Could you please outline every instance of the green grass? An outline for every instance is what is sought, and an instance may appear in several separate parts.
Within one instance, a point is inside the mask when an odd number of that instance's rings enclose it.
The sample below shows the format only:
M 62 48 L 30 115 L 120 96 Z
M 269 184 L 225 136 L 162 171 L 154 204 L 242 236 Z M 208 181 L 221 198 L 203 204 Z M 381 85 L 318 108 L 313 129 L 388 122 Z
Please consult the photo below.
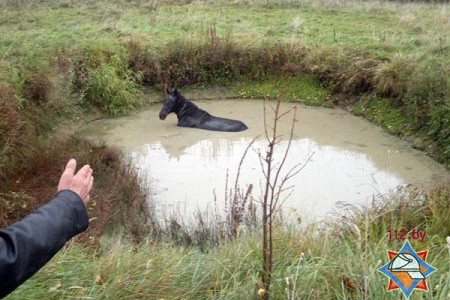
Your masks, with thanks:
M 166 243 L 143 241 L 137 246 L 113 236 L 102 249 L 97 251 L 74 244 L 61 251 L 48 265 L 6 299 L 36 299 L 44 297 L 48 299 L 67 299 L 71 298 L 100 299 L 257 299 L 259 272 L 262 263 L 260 238 L 258 234 L 242 236 L 238 239 L 216 248 L 209 248 L 206 252 L 194 247 L 184 247 Z M 386 292 L 388 279 L 377 270 L 388 262 L 387 250 L 398 251 L 404 243 L 399 241 L 389 241 L 386 232 L 377 235 L 376 217 L 358 223 L 336 220 L 345 225 L 333 224 L 334 231 L 322 231 L 312 227 L 305 230 L 277 229 L 275 233 L 275 265 L 272 277 L 272 299 L 399 299 L 400 291 Z M 439 269 L 426 279 L 430 292 L 415 291 L 410 299 L 445 299 L 450 291 L 449 275 L 450 263 L 450 252 L 442 235 L 434 234 L 425 226 L 420 229 L 428 233 L 425 243 L 411 242 L 416 251 L 430 250 L 426 262 Z M 402 224 L 385 222 L 381 227 L 400 229 Z
M 358 115 L 361 115 L 378 125 L 382 126 L 385 130 L 394 135 L 398 135 L 407 131 L 408 126 L 409 122 L 407 118 L 403 112 L 401 108 L 393 104 L 391 100 L 386 98 L 367 98 L 357 103 L 353 108 L 353 112 Z
M 77 46 L 82 47 L 103 41 L 110 41 L 116 45 L 130 37 L 139 37 L 155 51 L 162 51 L 170 41 L 188 38 L 202 38 L 211 26 L 216 26 L 219 35 L 232 34 L 236 39 L 245 43 L 290 42 L 307 46 L 317 45 L 350 47 L 361 52 L 372 52 L 378 57 L 391 57 L 397 53 L 413 53 L 420 57 L 444 47 L 448 47 L 448 38 L 442 33 L 450 30 L 447 20 L 449 15 L 448 6 L 423 8 L 419 5 L 354 4 L 353 6 L 337 7 L 310 5 L 285 5 L 281 7 L 258 4 L 254 5 L 228 4 L 224 1 L 212 3 L 199 2 L 183 5 L 169 5 L 159 4 L 154 7 L 149 0 L 141 5 L 120 1 L 83 1 L 78 4 L 61 5 L 59 1 L 48 1 L 44 4 L 19 9 L 7 7 L 1 8 L 0 23 L 0 57 L 14 58 L 32 55 L 45 57 L 55 49 Z M 445 60 L 449 59 L 448 51 L 443 51 L 442 55 Z
M 318 106 L 323 105 L 330 100 L 331 96 L 326 89 L 318 85 L 314 77 L 309 75 L 302 75 L 304 76 L 299 76 L 283 78 L 267 78 L 260 81 L 250 80 L 243 79 L 237 83 L 230 85 L 231 90 L 235 91 L 243 98 L 260 98 L 277 99 L 280 95 L 284 101 L 291 101 L 300 102 L 309 105 Z
M 445 240 L 450 230 L 448 221 L 450 188 L 448 182 L 425 190 L 411 187 L 390 195 L 385 195 L 370 205 L 348 207 L 340 213 L 330 217 L 325 224 L 313 224 L 299 229 L 297 225 L 276 223 L 274 234 L 274 267 L 272 277 L 271 299 L 400 299 L 400 291 L 386 292 L 388 279 L 377 270 L 389 262 L 386 250 L 397 251 L 403 246 L 404 240 L 389 239 L 388 230 L 406 230 L 409 234 L 414 230 L 426 233 L 425 241 L 409 240 L 415 251 L 429 251 L 427 262 L 438 270 L 426 278 L 430 292 L 414 291 L 410 299 L 446 299 L 450 291 L 450 247 Z M 261 237 L 258 230 L 247 233 L 243 230 L 238 238 L 215 247 L 182 246 L 174 242 L 151 239 L 142 239 L 136 244 L 120 233 L 103 235 L 100 248 L 94 249 L 72 242 L 34 276 L 5 299 L 68 299 L 72 298 L 99 299 L 257 299 L 258 286 L 262 261 L 261 248 Z
M 16 174 L 27 174 L 27 157 L 32 160 L 33 171 L 44 169 L 55 176 L 56 172 L 45 168 L 57 159 L 61 165 L 65 154 L 75 151 L 78 146 L 73 144 L 62 152 L 49 141 L 46 147 L 40 147 L 62 119 L 78 117 L 95 109 L 112 116 L 130 112 L 142 105 L 142 86 L 166 83 L 181 87 L 188 85 L 225 84 L 243 97 L 278 97 L 311 105 L 341 105 L 379 124 L 392 133 L 403 137 L 413 134 L 423 139 L 423 149 L 432 149 L 432 157 L 450 164 L 449 64 L 450 6 L 368 1 L 270 1 L 133 1 L 73 0 L 5 1 L 0 3 L 0 131 L 0 177 L 14 187 Z M 401 243 L 387 240 L 386 230 L 418 227 L 429 236 L 424 244 L 414 244 L 415 250 L 430 249 L 429 262 L 439 270 L 429 278 L 430 293 L 416 293 L 409 299 L 447 299 L 450 291 L 449 277 L 450 261 L 444 238 L 449 234 L 448 186 L 428 192 L 410 190 L 411 198 L 398 197 L 391 203 L 379 202 L 368 210 L 352 207 L 348 216 L 319 228 L 313 226 L 307 230 L 277 228 L 272 295 L 276 299 L 350 299 L 399 299 L 398 292 L 385 293 L 387 281 L 377 270 L 386 260 L 386 250 L 399 250 Z M 135 299 L 239 299 L 256 296 L 261 262 L 259 233 L 255 232 L 216 247 L 179 247 L 167 241 L 149 239 L 131 242 L 118 235 L 106 238 L 98 250 L 72 243 L 38 274 L 12 294 L 8 299 L 59 299 L 64 298 Z M 113 184 L 108 182 L 111 165 L 122 163 L 116 152 L 101 147 L 89 154 L 90 145 L 83 145 L 85 160 L 95 158 L 106 188 L 115 187 L 103 204 L 110 211 L 110 203 L 124 203 L 131 214 L 142 209 L 142 198 L 135 173 L 116 171 Z M 114 207 L 112 214 L 127 231 L 146 233 L 142 223 L 127 223 L 126 209 Z M 35 189 L 30 186 L 3 191 L 0 195 L 27 200 Z M 357 287 L 354 291 L 345 284 L 349 278 Z M 106 215 L 100 220 L 107 225 L 110 216 Z M 48 183 L 48 175 L 38 181 Z

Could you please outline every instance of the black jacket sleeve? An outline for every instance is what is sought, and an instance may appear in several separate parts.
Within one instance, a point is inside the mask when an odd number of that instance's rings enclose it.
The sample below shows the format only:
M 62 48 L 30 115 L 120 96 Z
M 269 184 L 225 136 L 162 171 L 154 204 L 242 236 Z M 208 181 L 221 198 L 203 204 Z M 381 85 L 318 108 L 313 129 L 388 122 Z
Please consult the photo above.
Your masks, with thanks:
M 64 245 L 69 239 L 85 230 L 88 226 L 88 217 L 86 209 L 79 196 L 75 193 L 69 190 L 63 190 L 58 193 L 52 201 L 38 209 L 20 221 L 0 231 L 0 298 L 4 297 L 29 278 L 48 262 Z

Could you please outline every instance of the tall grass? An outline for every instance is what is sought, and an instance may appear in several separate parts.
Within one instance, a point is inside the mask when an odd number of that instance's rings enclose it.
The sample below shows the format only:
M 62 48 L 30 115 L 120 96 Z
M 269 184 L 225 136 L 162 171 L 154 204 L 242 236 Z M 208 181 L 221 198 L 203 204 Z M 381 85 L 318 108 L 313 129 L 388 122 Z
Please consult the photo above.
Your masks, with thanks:
M 299 230 L 284 226 L 276 226 L 273 276 L 271 299 L 399 299 L 399 291 L 386 292 L 388 279 L 376 270 L 388 262 L 386 250 L 398 251 L 404 242 L 388 240 L 387 230 L 404 228 L 409 231 L 413 227 L 427 233 L 425 242 L 410 241 L 416 251 L 429 250 L 428 263 L 439 269 L 427 278 L 429 293 L 417 291 L 412 294 L 411 299 L 446 299 L 450 290 L 449 278 L 450 254 L 445 239 L 449 231 L 446 220 L 449 212 L 448 200 L 450 196 L 448 183 L 427 190 L 410 187 L 410 189 L 383 198 L 366 207 L 347 207 L 328 220 L 327 224 L 316 224 Z M 113 240 L 104 239 L 101 248 L 95 251 L 73 243 L 61 252 L 41 271 L 6 299 L 23 299 L 25 294 L 32 298 L 46 297 L 52 299 L 78 297 L 106 299 L 110 298 L 131 299 L 258 299 L 259 266 L 262 262 L 260 232 L 256 231 L 251 234 L 245 234 L 218 247 L 203 249 L 189 246 L 185 247 L 170 243 L 158 243 L 151 239 L 143 240 L 137 246 L 123 239 Z
M 36 276 L 11 295 L 10 299 L 83 297 L 133 299 L 147 298 L 194 299 L 202 298 L 241 299 L 243 295 L 257 296 L 262 258 L 259 232 L 253 222 L 246 231 L 235 224 L 242 221 L 238 213 L 219 229 L 214 218 L 198 217 L 198 224 L 188 228 L 174 218 L 168 228 L 160 228 L 146 215 L 145 196 L 140 180 L 118 151 L 77 139 L 56 138 L 55 127 L 62 119 L 79 117 L 94 108 L 113 116 L 129 112 L 143 105 L 142 86 L 166 83 L 177 86 L 218 83 L 234 86 L 236 91 L 252 96 L 264 96 L 282 81 L 292 85 L 292 98 L 315 104 L 344 106 L 384 126 L 393 134 L 422 138 L 416 146 L 425 149 L 439 161 L 450 162 L 449 60 L 447 36 L 449 10 L 447 4 L 406 3 L 379 1 L 268 1 L 264 0 L 210 1 L 114 1 L 92 0 L 79 2 L 70 0 L 12 1 L 0 1 L 0 59 L 0 212 L 4 226 L 20 218 L 52 196 L 65 161 L 75 155 L 81 164 L 90 162 L 96 173 L 96 186 L 90 211 L 93 217 L 91 228 L 81 239 L 95 242 L 96 251 L 73 243 Z M 275 299 L 398 299 L 398 293 L 385 293 L 386 279 L 375 271 L 385 260 L 386 249 L 398 250 L 402 243 L 386 240 L 387 229 L 418 228 L 427 232 L 426 243 L 413 245 L 417 249 L 430 248 L 430 263 L 439 269 L 429 280 L 431 292 L 415 298 L 444 299 L 449 293 L 449 255 L 444 239 L 448 234 L 449 192 L 447 184 L 426 190 L 412 189 L 375 201 L 371 207 L 350 207 L 344 216 L 300 230 L 277 224 L 272 292 Z M 112 223 L 124 228 L 127 235 L 115 243 L 105 235 L 98 239 Z M 309 90 L 316 96 L 309 100 L 298 89 L 319 85 Z M 151 230 L 152 238 L 143 238 Z

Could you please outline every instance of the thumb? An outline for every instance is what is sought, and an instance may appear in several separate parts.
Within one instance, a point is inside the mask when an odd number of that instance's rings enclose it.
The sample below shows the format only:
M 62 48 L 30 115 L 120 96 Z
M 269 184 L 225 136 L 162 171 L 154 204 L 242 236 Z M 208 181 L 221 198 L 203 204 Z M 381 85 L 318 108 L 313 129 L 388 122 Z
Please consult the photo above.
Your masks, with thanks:
M 76 164 L 77 164 L 75 159 L 71 158 L 73 159 L 70 159 L 66 166 L 64 173 L 66 173 L 66 172 L 71 175 L 74 175 L 76 168 Z
M 76 160 L 74 159 L 70 159 L 66 166 L 66 167 L 60 179 L 58 187 L 58 191 L 67 188 L 66 186 L 69 180 L 74 176 L 76 168 Z

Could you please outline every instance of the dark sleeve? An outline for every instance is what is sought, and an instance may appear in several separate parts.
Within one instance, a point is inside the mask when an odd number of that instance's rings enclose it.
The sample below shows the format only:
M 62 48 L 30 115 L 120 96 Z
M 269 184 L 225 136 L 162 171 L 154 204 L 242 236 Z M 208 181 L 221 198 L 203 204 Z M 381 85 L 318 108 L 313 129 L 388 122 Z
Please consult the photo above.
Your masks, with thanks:
M 20 221 L 0 231 L 0 298 L 5 296 L 11 292 L 35 273 L 49 261 L 64 245 L 70 238 L 85 230 L 88 226 L 88 217 L 86 209 L 79 196 L 75 193 L 69 190 L 63 190 L 58 193 L 52 201 L 38 209 Z

